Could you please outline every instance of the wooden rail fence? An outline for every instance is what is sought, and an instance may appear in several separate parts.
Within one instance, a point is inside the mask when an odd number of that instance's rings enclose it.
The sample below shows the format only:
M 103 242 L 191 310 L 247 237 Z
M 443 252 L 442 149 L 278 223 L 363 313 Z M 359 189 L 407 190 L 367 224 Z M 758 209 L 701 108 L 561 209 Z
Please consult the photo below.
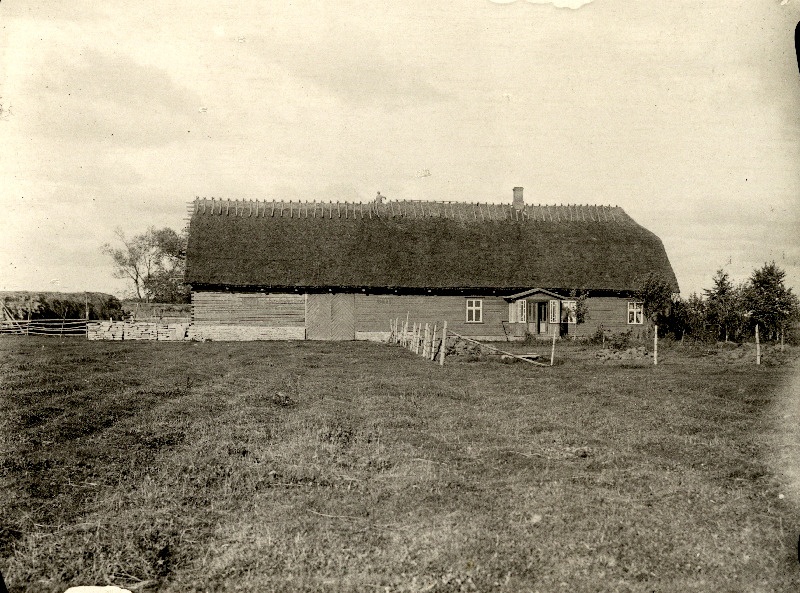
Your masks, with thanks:
M 431 325 L 428 321 L 424 324 L 410 321 L 407 314 L 406 320 L 401 323 L 400 317 L 389 321 L 390 330 L 389 337 L 389 343 L 400 345 L 430 361 L 438 362 L 440 366 L 444 364 L 446 352 L 447 330 L 447 321 L 442 322 L 440 333 L 438 321 Z
M 87 325 L 90 321 L 83 319 L 41 319 L 27 320 L 5 319 L 0 322 L 0 334 L 23 335 L 75 336 L 85 336 L 87 332 Z
M 540 357 L 535 354 L 528 354 L 520 355 L 509 352 L 448 330 L 446 320 L 441 323 L 441 335 L 439 335 L 439 323 L 417 323 L 410 321 L 408 314 L 404 322 L 401 318 L 389 319 L 390 332 L 388 340 L 390 344 L 398 344 L 428 360 L 438 361 L 439 365 L 444 365 L 446 354 L 448 337 L 476 344 L 482 349 L 487 349 L 502 355 L 538 366 L 548 366 L 535 360 Z M 550 367 L 553 362 L 551 357 Z

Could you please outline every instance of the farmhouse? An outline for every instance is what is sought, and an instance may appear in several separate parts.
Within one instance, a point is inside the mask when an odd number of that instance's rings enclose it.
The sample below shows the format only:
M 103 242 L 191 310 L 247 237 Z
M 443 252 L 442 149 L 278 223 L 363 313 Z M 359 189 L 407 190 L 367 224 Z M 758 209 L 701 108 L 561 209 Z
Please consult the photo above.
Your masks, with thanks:
M 616 332 L 643 328 L 642 305 L 633 297 L 643 278 L 654 273 L 678 290 L 677 281 L 660 238 L 637 224 L 620 207 L 576 205 L 525 205 L 521 188 L 515 188 L 513 203 L 499 204 L 377 200 L 373 203 L 197 200 L 191 205 L 188 236 L 186 281 L 191 285 L 193 327 L 198 336 L 216 340 L 299 339 L 327 340 L 382 339 L 388 335 L 391 318 L 434 323 L 446 320 L 452 331 L 481 340 L 520 340 L 528 336 L 587 336 L 599 327 Z M 586 294 L 585 323 L 576 323 L 576 294 Z

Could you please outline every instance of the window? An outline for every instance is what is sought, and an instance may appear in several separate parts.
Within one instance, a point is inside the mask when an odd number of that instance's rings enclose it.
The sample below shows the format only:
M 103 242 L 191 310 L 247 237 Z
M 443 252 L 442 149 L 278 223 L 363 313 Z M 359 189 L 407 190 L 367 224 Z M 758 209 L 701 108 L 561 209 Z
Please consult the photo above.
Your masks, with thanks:
M 573 300 L 566 301 L 561 301 L 561 323 L 576 324 L 577 320 L 577 302 Z
M 482 299 L 466 299 L 466 323 L 482 323 Z
M 560 321 L 560 301 L 556 300 L 549 300 L 549 323 L 554 324 L 558 324 Z
M 527 304 L 525 300 L 520 300 L 509 303 L 509 323 L 526 323 Z
M 628 302 L 628 324 L 643 324 L 643 304 L 640 302 Z

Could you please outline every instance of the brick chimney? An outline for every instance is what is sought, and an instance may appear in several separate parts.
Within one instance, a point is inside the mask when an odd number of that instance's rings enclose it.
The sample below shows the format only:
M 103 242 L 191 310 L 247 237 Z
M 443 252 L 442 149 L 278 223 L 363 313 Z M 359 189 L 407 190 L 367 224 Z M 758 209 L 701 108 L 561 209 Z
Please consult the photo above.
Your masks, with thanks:
M 513 187 L 513 200 L 512 204 L 515 209 L 520 210 L 524 210 L 523 187 Z

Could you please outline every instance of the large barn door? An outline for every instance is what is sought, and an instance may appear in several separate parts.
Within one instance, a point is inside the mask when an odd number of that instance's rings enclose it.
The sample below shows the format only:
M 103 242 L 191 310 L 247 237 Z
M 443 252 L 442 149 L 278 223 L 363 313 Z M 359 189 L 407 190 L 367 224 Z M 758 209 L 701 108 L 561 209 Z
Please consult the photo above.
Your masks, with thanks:
M 306 304 L 306 335 L 308 340 L 353 340 L 355 336 L 355 323 L 354 316 L 355 302 L 353 294 L 308 294 Z
M 334 294 L 331 304 L 331 331 L 330 340 L 355 340 L 355 321 L 354 316 L 355 302 L 353 294 Z
M 306 337 L 310 340 L 329 340 L 331 333 L 331 302 L 334 296 L 330 294 L 308 294 L 306 304 Z

